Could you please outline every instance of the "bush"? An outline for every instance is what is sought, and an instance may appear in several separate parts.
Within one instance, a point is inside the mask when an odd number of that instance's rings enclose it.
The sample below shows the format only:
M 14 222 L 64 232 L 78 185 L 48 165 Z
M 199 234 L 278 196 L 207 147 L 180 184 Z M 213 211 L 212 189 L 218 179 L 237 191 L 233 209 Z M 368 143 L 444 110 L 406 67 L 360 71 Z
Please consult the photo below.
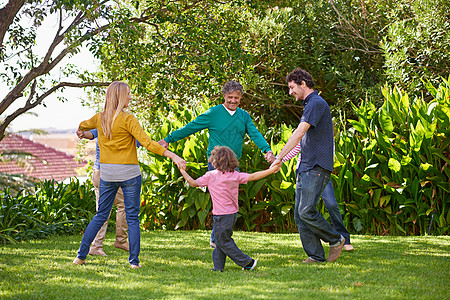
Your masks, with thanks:
M 68 184 L 55 182 L 54 180 L 47 180 L 35 184 L 34 188 L 29 190 L 23 190 L 16 194 L 8 188 L 1 192 L 0 225 L 0 243 L 19 241 L 45 237 L 54 234 L 70 234 L 82 232 L 95 214 L 95 197 L 92 184 L 89 180 L 82 184 L 76 178 Z
M 338 200 L 346 203 L 346 218 L 352 220 L 355 231 L 374 234 L 398 234 L 402 235 L 431 233 L 444 234 L 449 229 L 448 221 L 450 214 L 450 171 L 448 167 L 450 160 L 449 146 L 450 142 L 450 120 L 449 81 L 445 80 L 437 89 L 430 84 L 426 86 L 435 99 L 427 103 L 423 98 L 410 99 L 407 94 L 396 88 L 384 87 L 383 92 L 385 103 L 378 110 L 369 100 L 354 108 L 359 120 L 349 120 L 352 127 L 346 130 L 344 125 L 336 134 L 335 182 L 335 192 Z

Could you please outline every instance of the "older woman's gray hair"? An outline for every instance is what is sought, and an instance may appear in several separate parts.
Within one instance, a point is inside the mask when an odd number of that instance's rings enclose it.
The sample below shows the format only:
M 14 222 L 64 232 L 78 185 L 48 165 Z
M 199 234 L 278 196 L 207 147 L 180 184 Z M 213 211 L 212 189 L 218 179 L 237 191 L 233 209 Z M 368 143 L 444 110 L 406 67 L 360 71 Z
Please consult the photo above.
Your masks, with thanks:
M 225 95 L 236 91 L 240 93 L 242 97 L 243 93 L 244 95 L 243 87 L 239 82 L 235 81 L 229 81 L 223 86 L 222 91 L 222 93 Z

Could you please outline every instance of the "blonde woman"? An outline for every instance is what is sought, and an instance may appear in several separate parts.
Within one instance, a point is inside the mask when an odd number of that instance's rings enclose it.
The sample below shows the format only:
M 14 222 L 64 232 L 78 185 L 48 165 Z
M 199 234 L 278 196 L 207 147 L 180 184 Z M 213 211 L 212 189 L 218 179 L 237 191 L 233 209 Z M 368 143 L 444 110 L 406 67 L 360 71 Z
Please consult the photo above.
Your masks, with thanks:
M 83 236 L 79 250 L 73 264 L 85 264 L 85 259 L 89 252 L 89 248 L 97 233 L 108 218 L 118 189 L 122 188 L 124 199 L 129 239 L 129 262 L 131 268 L 140 268 L 139 260 L 140 244 L 140 232 L 138 215 L 140 207 L 141 175 L 137 157 L 136 140 L 140 140 L 140 144 L 152 152 L 171 158 L 179 168 L 185 168 L 186 162 L 181 158 L 149 138 L 140 125 L 135 117 L 125 112 L 124 109 L 128 107 L 131 98 L 130 89 L 126 83 L 115 81 L 110 84 L 107 90 L 104 111 L 96 114 L 90 119 L 80 123 L 78 131 L 84 131 L 94 129 L 98 129 L 98 139 L 100 150 L 100 170 L 99 201 L 97 213 L 89 224 Z

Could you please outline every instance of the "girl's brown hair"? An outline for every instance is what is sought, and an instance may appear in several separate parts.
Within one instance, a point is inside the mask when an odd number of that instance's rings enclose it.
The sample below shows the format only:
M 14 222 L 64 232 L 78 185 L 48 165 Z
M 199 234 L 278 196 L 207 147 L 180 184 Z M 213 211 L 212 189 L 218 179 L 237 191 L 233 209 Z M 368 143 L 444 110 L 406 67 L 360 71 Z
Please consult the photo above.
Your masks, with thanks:
M 223 173 L 228 172 L 232 172 L 240 165 L 233 151 L 229 147 L 223 146 L 216 146 L 212 151 L 209 160 L 213 167 Z

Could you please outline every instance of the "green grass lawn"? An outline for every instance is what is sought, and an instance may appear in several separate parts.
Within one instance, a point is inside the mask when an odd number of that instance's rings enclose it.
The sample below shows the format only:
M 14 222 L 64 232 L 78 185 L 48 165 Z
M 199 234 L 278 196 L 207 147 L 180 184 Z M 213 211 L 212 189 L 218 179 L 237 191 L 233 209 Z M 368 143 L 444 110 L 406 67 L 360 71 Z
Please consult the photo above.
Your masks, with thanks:
M 372 299 L 450 299 L 450 240 L 449 236 L 397 237 L 375 236 L 351 236 L 355 251 L 343 253 L 337 261 L 323 264 L 301 264 L 306 257 L 297 234 L 270 234 L 247 232 L 235 232 L 233 237 L 243 252 L 259 260 L 255 271 L 244 271 L 228 259 L 223 273 L 210 271 L 213 265 L 209 245 L 209 231 L 154 231 L 142 233 L 140 258 L 142 269 L 129 269 L 127 253 L 113 247 L 114 233 L 108 233 L 104 247 L 107 257 L 89 256 L 84 267 L 71 265 L 81 241 L 81 236 L 60 236 L 12 245 L 0 245 L 0 298 L 11 299 L 172 299 L 241 299 L 246 298 L 269 299 L 336 299 L 349 298 Z M 326 253 L 330 247 L 325 246 Z

